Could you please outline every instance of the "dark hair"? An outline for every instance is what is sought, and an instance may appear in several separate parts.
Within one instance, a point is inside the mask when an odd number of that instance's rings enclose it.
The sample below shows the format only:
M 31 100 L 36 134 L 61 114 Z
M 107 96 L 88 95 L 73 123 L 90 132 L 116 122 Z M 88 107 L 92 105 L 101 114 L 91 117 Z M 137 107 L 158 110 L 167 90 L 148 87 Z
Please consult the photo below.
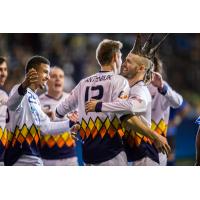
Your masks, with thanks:
M 7 64 L 7 61 L 5 57 L 0 56 L 0 65 L 4 63 L 5 61 Z
M 31 57 L 28 61 L 25 67 L 25 73 L 29 73 L 28 72 L 31 68 L 38 69 L 36 68 L 40 66 L 40 64 L 44 63 L 42 64 L 46 64 L 50 65 L 50 61 L 46 58 L 41 56 L 36 55 L 36 56 Z
M 96 58 L 100 65 L 103 65 L 110 64 L 110 63 L 112 60 L 114 53 L 115 53 L 121 50 L 122 46 L 123 46 L 121 42 L 107 39 L 104 39 L 98 46 L 96 52 Z

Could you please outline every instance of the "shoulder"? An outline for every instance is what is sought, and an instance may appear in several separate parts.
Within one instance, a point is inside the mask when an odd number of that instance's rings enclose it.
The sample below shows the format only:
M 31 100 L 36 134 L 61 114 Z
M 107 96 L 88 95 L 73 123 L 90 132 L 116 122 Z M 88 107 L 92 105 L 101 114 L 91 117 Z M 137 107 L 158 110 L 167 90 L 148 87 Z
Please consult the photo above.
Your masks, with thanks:
M 8 97 L 8 95 L 4 90 L 0 89 L 0 96 L 3 97 Z
M 112 78 L 113 84 L 118 84 L 116 85 L 125 84 L 129 85 L 128 82 L 128 80 L 122 76 L 120 75 L 114 75 L 110 78 Z
M 48 99 L 49 98 L 45 95 L 47 94 L 43 94 L 39 96 L 39 99 L 40 101 Z
M 10 97 L 16 90 L 17 90 L 20 85 L 21 84 L 17 84 L 13 86 L 9 94 Z
M 67 98 L 70 94 L 70 93 L 63 92 L 62 98 Z

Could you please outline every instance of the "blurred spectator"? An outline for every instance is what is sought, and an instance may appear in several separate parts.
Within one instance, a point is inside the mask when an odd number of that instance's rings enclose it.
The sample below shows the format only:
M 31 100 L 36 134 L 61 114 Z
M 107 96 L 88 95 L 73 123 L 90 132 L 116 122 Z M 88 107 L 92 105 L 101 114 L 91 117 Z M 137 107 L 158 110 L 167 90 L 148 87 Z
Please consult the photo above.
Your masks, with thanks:
M 167 136 L 168 142 L 171 148 L 171 152 L 168 156 L 167 166 L 172 166 L 176 165 L 176 138 L 177 130 L 179 126 L 184 119 L 188 114 L 189 113 L 191 108 L 190 107 L 188 103 L 184 100 L 182 104 L 179 108 L 175 109 L 171 108 L 170 110 L 170 114 L 168 128 Z

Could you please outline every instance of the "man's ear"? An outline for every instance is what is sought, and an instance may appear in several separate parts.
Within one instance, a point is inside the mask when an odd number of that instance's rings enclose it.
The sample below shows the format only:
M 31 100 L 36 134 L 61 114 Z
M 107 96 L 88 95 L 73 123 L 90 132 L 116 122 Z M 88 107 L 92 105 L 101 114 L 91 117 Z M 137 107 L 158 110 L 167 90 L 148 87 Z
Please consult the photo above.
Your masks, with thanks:
M 142 64 L 138 66 L 138 71 L 144 71 L 145 70 L 145 66 L 146 65 Z
M 114 53 L 112 58 L 112 62 L 116 62 L 117 60 L 117 53 Z

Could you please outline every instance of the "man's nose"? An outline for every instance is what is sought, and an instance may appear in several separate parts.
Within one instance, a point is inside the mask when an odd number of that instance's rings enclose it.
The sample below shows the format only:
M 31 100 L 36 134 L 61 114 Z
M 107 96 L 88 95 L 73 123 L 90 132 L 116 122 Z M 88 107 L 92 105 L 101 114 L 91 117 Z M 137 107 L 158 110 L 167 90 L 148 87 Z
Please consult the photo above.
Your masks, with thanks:
M 48 75 L 46 76 L 47 82 L 50 78 L 50 75 Z

